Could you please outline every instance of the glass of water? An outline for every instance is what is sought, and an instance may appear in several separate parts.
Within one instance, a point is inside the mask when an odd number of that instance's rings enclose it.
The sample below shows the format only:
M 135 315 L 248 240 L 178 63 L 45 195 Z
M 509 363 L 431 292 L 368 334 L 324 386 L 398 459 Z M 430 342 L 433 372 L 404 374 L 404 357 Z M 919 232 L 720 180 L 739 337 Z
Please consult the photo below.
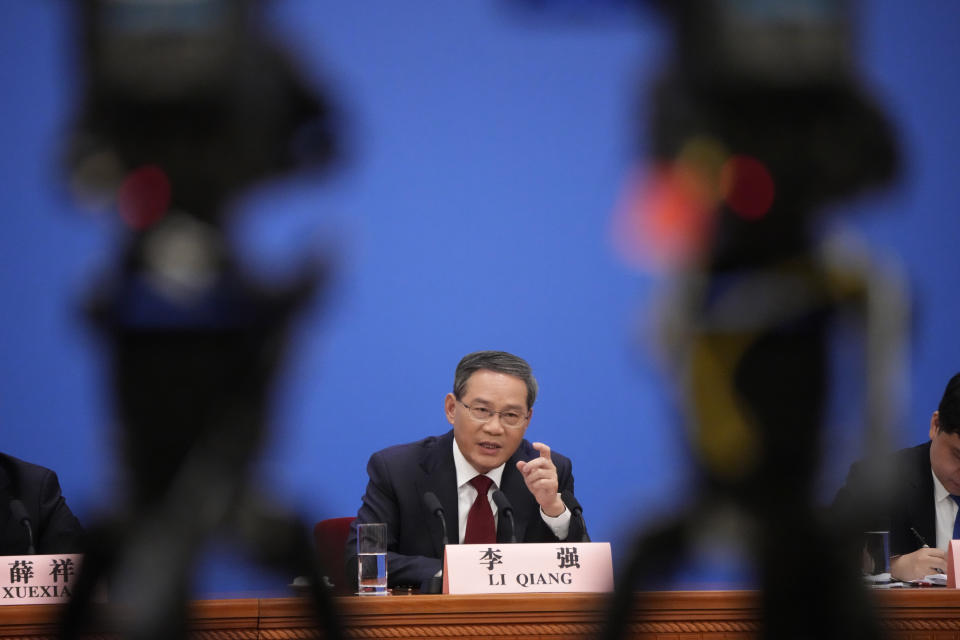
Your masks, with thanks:
M 868 531 L 863 533 L 861 540 L 860 551 L 861 568 L 865 581 L 872 583 L 889 582 L 891 578 L 889 560 L 889 531 Z
M 386 559 L 387 543 L 387 525 L 383 523 L 357 524 L 358 580 L 358 595 L 387 595 L 387 563 Z

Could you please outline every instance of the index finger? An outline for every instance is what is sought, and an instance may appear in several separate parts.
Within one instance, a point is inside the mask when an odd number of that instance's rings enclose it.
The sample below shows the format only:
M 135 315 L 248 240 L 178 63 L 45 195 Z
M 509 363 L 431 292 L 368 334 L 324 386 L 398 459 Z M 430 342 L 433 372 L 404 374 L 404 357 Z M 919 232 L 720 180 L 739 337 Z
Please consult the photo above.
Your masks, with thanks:
M 541 442 L 533 442 L 532 445 L 540 454 L 540 456 L 546 459 L 546 460 L 551 461 L 551 451 L 549 446 Z

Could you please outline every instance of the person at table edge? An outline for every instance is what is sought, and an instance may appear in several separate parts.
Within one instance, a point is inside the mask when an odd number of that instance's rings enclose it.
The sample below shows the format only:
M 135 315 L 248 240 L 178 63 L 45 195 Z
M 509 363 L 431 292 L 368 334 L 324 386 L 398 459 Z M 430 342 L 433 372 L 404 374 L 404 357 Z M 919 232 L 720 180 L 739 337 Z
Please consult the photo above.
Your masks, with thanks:
M 935 573 L 946 571 L 945 551 L 951 539 L 960 535 L 960 518 L 957 511 L 960 498 L 960 372 L 949 380 L 937 410 L 931 415 L 928 442 L 895 452 L 879 466 L 892 476 L 889 486 L 893 490 L 882 515 L 874 514 L 862 523 L 861 529 L 888 530 L 890 538 L 890 571 L 893 578 L 900 580 L 916 580 Z M 866 464 L 862 461 L 852 465 L 845 484 L 837 494 L 832 507 L 834 514 L 855 511 L 861 503 L 873 502 Z
M 28 534 L 23 524 L 11 511 L 11 500 L 20 500 L 31 526 L 35 550 L 38 554 L 75 553 L 82 551 L 84 531 L 63 497 L 56 473 L 50 469 L 24 461 L 0 452 L 0 555 L 23 555 L 28 553 Z
M 421 586 L 440 572 L 443 547 L 440 520 L 427 509 L 422 496 L 432 491 L 443 506 L 450 544 L 466 540 L 468 515 L 479 493 L 469 481 L 482 474 L 493 480 L 486 495 L 494 516 L 497 542 L 507 542 L 509 525 L 491 498 L 498 487 L 512 504 L 518 542 L 550 542 L 588 539 L 578 518 L 572 518 L 560 495 L 575 488 L 571 461 L 540 442 L 530 442 L 523 437 L 531 419 L 538 386 L 527 361 L 506 352 L 482 351 L 465 355 L 456 368 L 453 391 L 444 397 L 444 412 L 453 429 L 445 434 L 383 449 L 371 455 L 367 467 L 369 481 L 346 545 L 348 581 L 357 582 L 356 525 L 360 523 L 386 523 L 388 540 L 387 568 L 389 586 Z

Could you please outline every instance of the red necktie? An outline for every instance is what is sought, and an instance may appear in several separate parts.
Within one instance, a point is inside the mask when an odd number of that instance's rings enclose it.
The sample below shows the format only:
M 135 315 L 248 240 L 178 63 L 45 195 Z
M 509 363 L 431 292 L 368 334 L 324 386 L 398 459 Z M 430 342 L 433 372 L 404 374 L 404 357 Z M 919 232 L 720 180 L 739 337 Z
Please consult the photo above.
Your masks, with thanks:
M 493 482 L 490 478 L 484 475 L 479 475 L 470 480 L 470 484 L 477 489 L 478 494 L 468 513 L 466 530 L 463 544 L 490 544 L 496 542 L 496 530 L 492 511 L 487 494 L 489 489 Z

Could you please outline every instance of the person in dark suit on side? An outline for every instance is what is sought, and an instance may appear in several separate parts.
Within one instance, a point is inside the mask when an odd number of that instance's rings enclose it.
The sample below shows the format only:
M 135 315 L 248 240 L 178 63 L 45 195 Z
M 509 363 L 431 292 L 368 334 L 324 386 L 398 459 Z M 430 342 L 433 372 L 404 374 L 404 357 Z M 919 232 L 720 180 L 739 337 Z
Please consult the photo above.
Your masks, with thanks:
M 421 586 L 440 573 L 443 548 L 441 523 L 424 503 L 424 493 L 433 492 L 443 508 L 450 543 L 479 543 L 508 542 L 510 524 L 494 503 L 492 495 L 498 488 L 511 501 L 517 542 L 581 541 L 588 538 L 581 521 L 572 517 L 560 495 L 574 490 L 571 462 L 544 443 L 524 440 L 538 388 L 528 362 L 512 354 L 496 351 L 481 351 L 464 356 L 456 368 L 453 391 L 444 398 L 444 411 L 453 431 L 411 443 L 393 446 L 372 454 L 367 467 L 369 482 L 346 545 L 348 580 L 356 581 L 356 525 L 360 523 L 386 523 L 388 540 L 387 566 L 389 586 Z
M 892 490 L 882 514 L 867 514 L 862 527 L 890 531 L 890 569 L 893 577 L 902 580 L 915 580 L 946 569 L 945 551 L 951 539 L 960 538 L 960 515 L 957 510 L 960 499 L 960 372 L 949 380 L 937 410 L 933 412 L 930 422 L 928 442 L 897 451 L 878 466 L 893 477 L 888 484 Z M 835 515 L 862 511 L 862 504 L 875 504 L 877 497 L 869 480 L 866 464 L 862 461 L 852 465 L 845 484 L 836 495 L 832 508 Z
M 23 523 L 24 515 L 28 518 L 33 538 L 34 552 L 40 554 L 67 553 L 78 553 L 82 551 L 83 528 L 68 506 L 62 494 L 56 472 L 0 452 L 0 555 L 23 555 L 29 553 L 29 535 Z M 18 501 L 23 507 L 22 511 L 11 502 Z

